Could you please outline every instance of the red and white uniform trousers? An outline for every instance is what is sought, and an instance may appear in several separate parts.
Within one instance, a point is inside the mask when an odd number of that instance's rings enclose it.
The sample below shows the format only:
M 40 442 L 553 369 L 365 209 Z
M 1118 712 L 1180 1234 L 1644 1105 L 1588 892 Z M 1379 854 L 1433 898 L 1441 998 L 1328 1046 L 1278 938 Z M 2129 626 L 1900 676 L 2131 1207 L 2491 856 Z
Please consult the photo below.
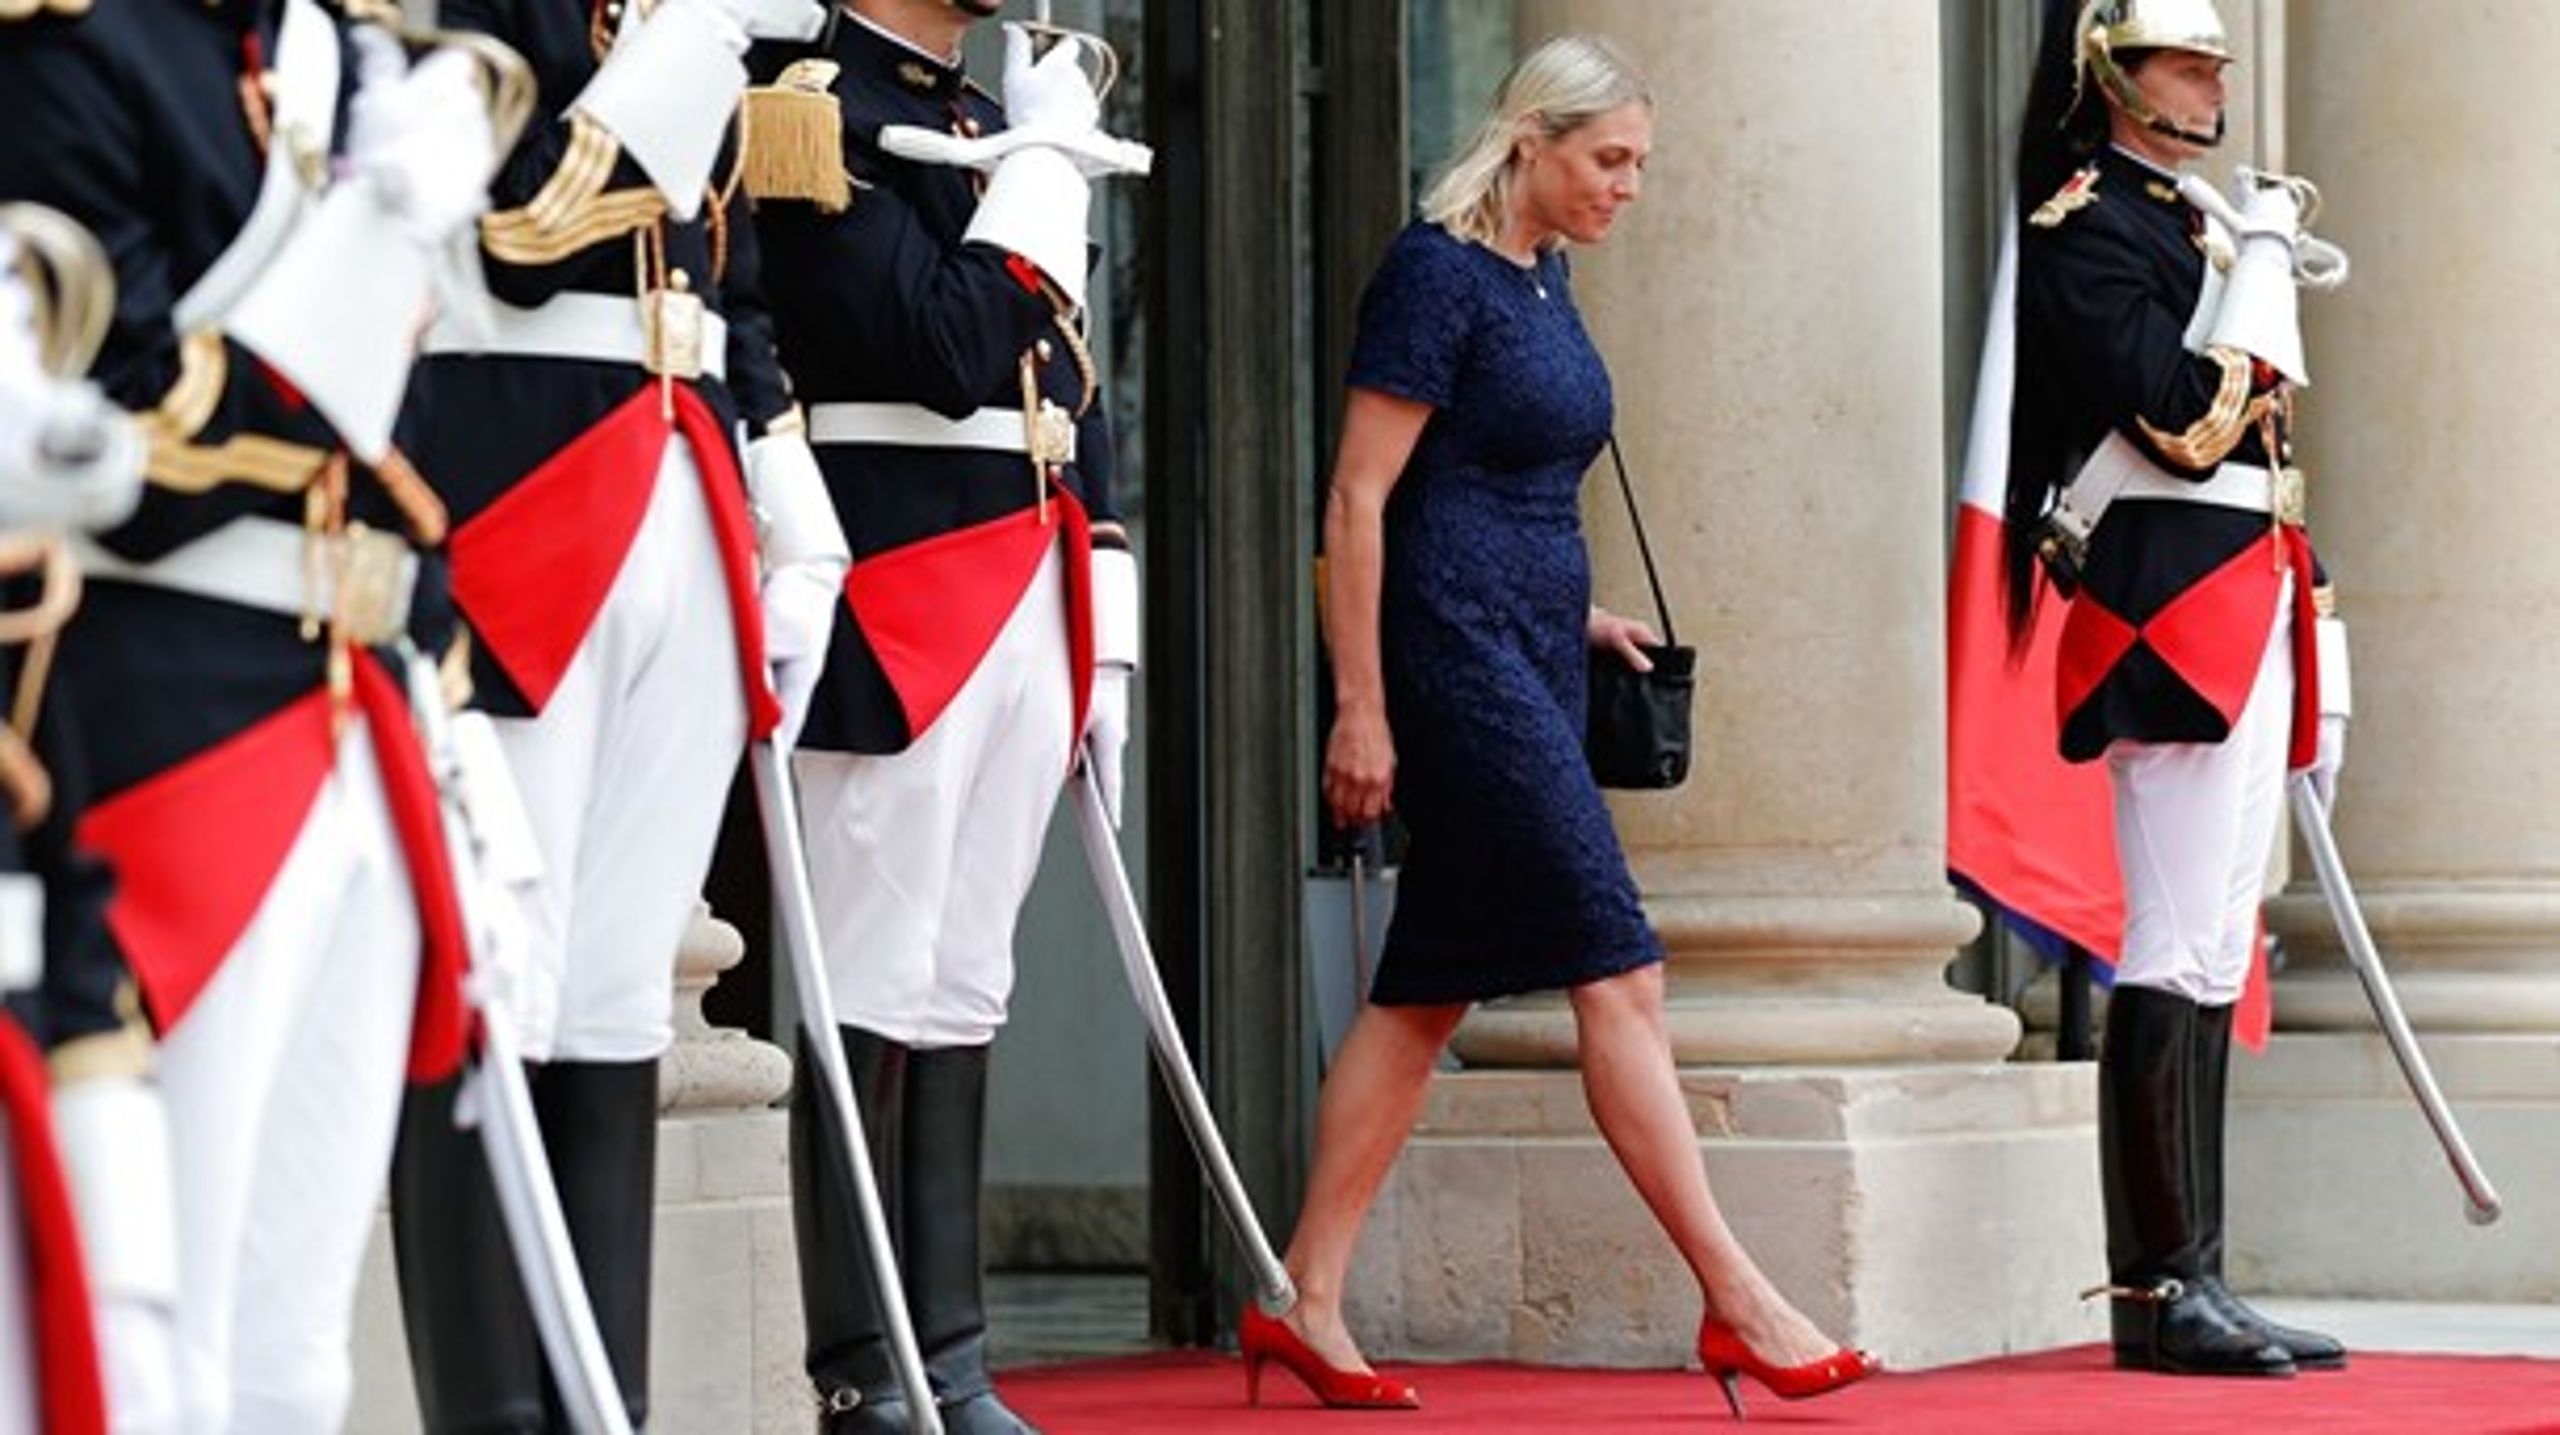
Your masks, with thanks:
M 543 855 L 545 872 L 526 910 L 532 960 L 521 989 L 518 1018 L 528 1058 L 618 1063 L 655 1059 L 670 1045 L 676 947 L 698 899 L 735 762 L 748 737 L 749 717 L 740 682 L 739 640 L 725 592 L 725 567 L 693 448 L 679 434 L 666 443 L 653 472 L 630 480 L 648 485 L 647 509 L 600 608 L 538 716 L 493 719 Z
M 1074 753 L 1082 677 L 1067 635 L 1085 617 L 1069 603 L 1067 563 L 1077 561 L 1061 530 L 983 657 L 937 717 L 904 751 L 880 755 L 801 750 L 793 760 L 837 1020 L 914 1048 L 986 1046 L 1003 1024 L 1014 977 L 1012 945 L 1018 913 L 1037 873 L 1043 839 Z
M 2255 681 L 2227 739 L 2218 743 L 2112 743 L 2105 756 L 2114 795 L 2114 827 L 2126 902 L 2126 924 L 2115 982 L 2167 991 L 2212 1008 L 2238 1002 L 2251 971 L 2269 865 L 2285 811 L 2284 787 L 2295 721 L 2295 575 L 2288 570 L 2278 588 Z

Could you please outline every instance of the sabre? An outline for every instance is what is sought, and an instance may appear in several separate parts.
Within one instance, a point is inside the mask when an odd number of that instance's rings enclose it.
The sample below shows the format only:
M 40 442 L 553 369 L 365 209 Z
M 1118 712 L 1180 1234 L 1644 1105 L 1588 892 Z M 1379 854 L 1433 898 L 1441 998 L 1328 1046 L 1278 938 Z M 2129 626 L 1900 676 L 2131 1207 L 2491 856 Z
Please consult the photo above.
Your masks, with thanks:
M 1271 1247 L 1217 1127 L 1171 1011 L 1097 781 L 1089 765 L 1080 765 L 1071 783 L 1080 834 L 1133 993 L 1146 1024 L 1150 1047 L 1179 1117 L 1220 1206 L 1251 1267 L 1261 1309 L 1276 1316 L 1296 1304 L 1295 1285 Z
M 770 741 L 751 743 L 749 759 L 774 887 L 775 909 L 788 955 L 803 1035 L 816 1060 L 826 1106 L 833 1111 L 851 1175 L 858 1220 L 872 1260 L 876 1296 L 883 1315 L 892 1360 L 909 1407 L 911 1429 L 921 1435 L 941 1435 L 942 1426 L 917 1343 L 838 1031 L 834 1004 L 826 976 L 812 890 L 793 789 L 782 754 Z
M 456 1123 L 476 1127 L 518 1275 L 553 1380 L 573 1429 L 585 1435 L 627 1435 L 631 1428 L 578 1264 L 525 1078 L 524 1063 L 495 973 L 483 965 L 489 928 L 481 873 L 486 848 L 466 796 L 459 755 L 435 665 L 405 639 L 401 645 L 405 687 L 439 791 L 439 808 L 473 969 L 466 990 L 480 1012 L 478 1054 L 456 1102 Z
M 2307 772 L 2288 779 L 2291 810 L 2315 869 L 2321 889 L 2353 966 L 2405 1078 L 2464 1192 L 2467 1218 L 2476 1226 L 2496 1222 L 2503 1210 L 2499 1195 L 2476 1159 L 2419 1046 L 2398 1001 L 2348 879 L 2323 802 Z

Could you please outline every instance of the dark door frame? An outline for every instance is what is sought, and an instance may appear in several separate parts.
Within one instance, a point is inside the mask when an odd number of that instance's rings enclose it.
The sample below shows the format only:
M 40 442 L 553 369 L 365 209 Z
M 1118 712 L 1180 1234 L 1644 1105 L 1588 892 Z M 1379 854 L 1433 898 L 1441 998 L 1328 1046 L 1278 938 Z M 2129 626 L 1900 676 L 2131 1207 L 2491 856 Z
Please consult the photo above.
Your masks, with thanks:
M 1305 1173 L 1315 1064 L 1303 973 L 1302 875 L 1314 840 L 1314 631 L 1310 576 L 1318 431 L 1329 433 L 1356 284 L 1403 211 L 1403 133 L 1403 5 L 1366 0 L 1201 0 L 1147 8 L 1146 133 L 1158 150 L 1146 215 L 1147 436 L 1150 916 L 1162 978 L 1244 1179 L 1275 1239 L 1286 1236 Z M 1201 1345 L 1219 1337 L 1249 1284 L 1208 1202 L 1193 1155 L 1159 1090 L 1150 1115 L 1151 1328 L 1159 1340 Z

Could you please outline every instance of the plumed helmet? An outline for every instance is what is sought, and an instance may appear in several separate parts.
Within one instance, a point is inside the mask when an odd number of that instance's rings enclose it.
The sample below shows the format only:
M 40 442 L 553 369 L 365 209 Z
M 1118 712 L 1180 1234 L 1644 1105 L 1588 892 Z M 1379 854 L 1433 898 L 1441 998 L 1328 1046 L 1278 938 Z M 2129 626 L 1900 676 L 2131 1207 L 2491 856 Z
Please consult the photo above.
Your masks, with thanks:
M 2075 28 L 2076 66 L 2083 77 L 2094 75 L 2110 100 L 2135 120 L 2160 133 L 2208 148 L 2220 142 L 2223 126 L 2208 134 L 2184 129 L 2159 114 L 2133 80 L 2122 57 L 2164 49 L 2190 52 L 2228 62 L 2232 57 L 2225 27 L 2213 0 L 2087 0 Z
M 2232 59 L 2225 27 L 2213 0 L 2094 0 L 2084 11 L 2080 37 L 2085 53 L 2093 55 L 2134 50 L 2178 49 L 2226 60 Z

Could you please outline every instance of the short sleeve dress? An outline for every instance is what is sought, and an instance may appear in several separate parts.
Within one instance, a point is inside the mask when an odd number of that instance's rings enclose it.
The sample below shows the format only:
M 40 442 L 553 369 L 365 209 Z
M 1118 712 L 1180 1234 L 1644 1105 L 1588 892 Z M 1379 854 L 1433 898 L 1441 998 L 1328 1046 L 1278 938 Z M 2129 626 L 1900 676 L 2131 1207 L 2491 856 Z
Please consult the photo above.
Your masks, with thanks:
M 1613 424 L 1610 380 L 1570 298 L 1563 259 L 1550 253 L 1528 268 L 1425 222 L 1401 233 L 1364 295 L 1348 383 L 1434 408 L 1387 505 L 1381 621 L 1382 664 L 1397 765 L 1394 802 L 1412 837 L 1371 999 L 1386 1004 L 1447 1004 L 1576 985 L 1660 961 L 1662 948 L 1644 918 L 1611 819 L 1583 755 L 1589 565 L 1579 519 L 1578 488 Z

